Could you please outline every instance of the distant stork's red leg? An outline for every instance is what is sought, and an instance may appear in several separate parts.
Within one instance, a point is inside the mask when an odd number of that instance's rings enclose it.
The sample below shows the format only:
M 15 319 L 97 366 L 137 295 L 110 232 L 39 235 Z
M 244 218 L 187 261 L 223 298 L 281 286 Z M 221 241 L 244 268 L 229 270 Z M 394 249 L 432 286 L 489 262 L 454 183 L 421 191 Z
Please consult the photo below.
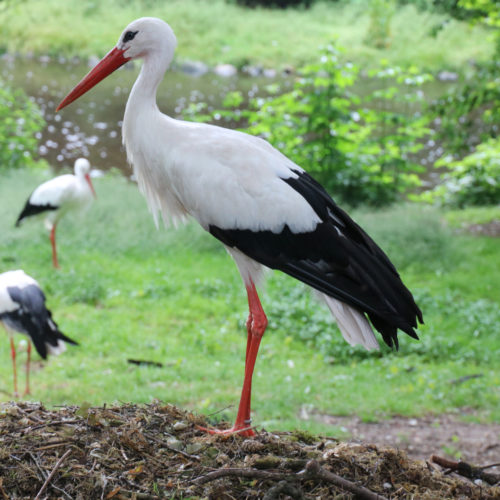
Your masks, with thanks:
M 14 397 L 18 397 L 17 377 L 16 358 L 16 353 L 14 341 L 11 335 L 10 340 L 11 352 L 11 356 L 13 364 L 13 373 L 14 393 Z
M 224 434 L 237 433 L 243 436 L 254 436 L 255 432 L 250 428 L 251 422 L 251 391 L 253 372 L 261 340 L 267 326 L 268 321 L 261 304 L 254 284 L 252 281 L 246 287 L 249 306 L 249 316 L 246 324 L 247 328 L 247 340 L 244 381 L 237 416 L 234 426 L 230 429 L 221 431 L 212 429 L 202 429 L 214 434 Z
M 57 260 L 56 239 L 55 235 L 56 231 L 56 225 L 55 223 L 52 227 L 50 234 L 50 238 L 52 247 L 52 253 L 53 267 L 55 268 L 59 268 L 58 259 Z
M 29 395 L 30 393 L 30 387 L 29 382 L 30 370 L 31 350 L 31 343 L 32 342 L 28 341 L 27 352 L 26 373 L 26 385 L 24 395 Z

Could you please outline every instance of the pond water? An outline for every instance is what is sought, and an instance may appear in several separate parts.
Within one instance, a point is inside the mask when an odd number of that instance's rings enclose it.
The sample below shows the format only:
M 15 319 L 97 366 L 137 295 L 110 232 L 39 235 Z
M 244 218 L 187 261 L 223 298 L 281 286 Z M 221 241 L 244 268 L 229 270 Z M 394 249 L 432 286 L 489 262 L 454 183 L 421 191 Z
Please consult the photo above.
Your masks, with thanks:
M 57 171 L 64 167 L 72 168 L 75 159 L 80 156 L 88 157 L 93 167 L 102 170 L 117 168 L 127 176 L 131 173 L 121 141 L 121 122 L 129 92 L 139 72 L 140 64 L 129 63 L 95 87 L 84 96 L 60 112 L 55 114 L 55 108 L 61 100 L 81 79 L 89 70 L 89 64 L 79 61 L 54 60 L 46 56 L 35 58 L 21 58 L 4 55 L 0 60 L 0 78 L 12 86 L 23 88 L 37 103 L 43 112 L 47 125 L 39 135 L 39 154 Z M 226 77 L 207 72 L 199 76 L 178 70 L 170 70 L 166 75 L 158 90 L 158 103 L 161 111 L 177 118 L 190 103 L 206 102 L 210 109 L 218 109 L 228 91 L 240 90 L 249 97 L 265 95 L 267 86 L 278 82 L 284 91 L 292 86 L 293 78 L 280 75 L 272 78 L 265 76 L 250 76 L 240 73 L 236 76 Z M 418 161 L 426 166 L 432 165 L 442 152 L 439 145 L 430 140 L 418 154 Z M 449 82 L 434 81 L 421 87 L 427 101 L 444 93 L 451 86 Z M 356 91 L 363 93 L 373 90 L 373 81 L 366 80 L 357 85 Z M 435 183 L 438 174 L 430 168 L 423 177 L 428 185 Z M 405 111 L 411 113 L 416 111 L 409 106 Z M 381 104 L 387 106 L 387 100 Z
M 39 155 L 47 160 L 56 171 L 64 167 L 71 167 L 78 156 L 87 156 L 94 168 L 105 170 L 117 168 L 130 176 L 130 171 L 121 142 L 121 123 L 129 92 L 139 72 L 140 65 L 128 64 L 104 80 L 85 95 L 59 113 L 55 113 L 55 108 L 61 100 L 81 79 L 89 70 L 88 64 L 76 61 L 52 60 L 48 57 L 32 58 L 20 58 L 5 56 L 0 59 L 0 78 L 13 87 L 20 87 L 37 102 L 48 125 L 39 135 Z M 250 97 L 264 94 L 266 86 L 279 81 L 285 88 L 291 84 L 291 78 L 240 75 L 232 77 L 223 77 L 210 72 L 197 76 L 178 70 L 168 71 L 158 91 L 158 103 L 161 111 L 177 118 L 190 103 L 206 102 L 211 109 L 219 108 L 228 91 L 240 90 Z

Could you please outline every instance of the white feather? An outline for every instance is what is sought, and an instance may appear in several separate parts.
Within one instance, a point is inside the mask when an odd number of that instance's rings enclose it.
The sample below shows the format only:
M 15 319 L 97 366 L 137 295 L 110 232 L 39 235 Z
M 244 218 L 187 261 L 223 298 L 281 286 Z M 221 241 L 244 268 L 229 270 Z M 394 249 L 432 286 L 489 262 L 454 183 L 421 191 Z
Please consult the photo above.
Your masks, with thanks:
M 38 282 L 28 275 L 22 270 L 12 270 L 0 274 L 0 314 L 14 311 L 23 306 L 12 300 L 8 292 L 8 288 L 15 287 L 22 289 L 30 285 L 34 285 L 40 288 Z M 50 354 L 58 355 L 66 350 L 66 343 L 58 338 L 58 342 L 57 346 L 53 346 L 48 343 L 45 343 L 47 349 Z M 25 333 L 12 330 L 7 324 L 3 323 L 4 326 L 9 333 Z M 54 331 L 58 329 L 51 319 L 49 319 L 51 326 Z
M 254 260 L 250 258 L 237 249 L 226 246 L 226 249 L 235 262 L 245 284 L 249 286 L 252 281 L 257 286 L 263 282 L 264 272 L 269 269 Z
M 167 43 L 173 36 L 169 27 L 163 22 L 164 32 L 158 32 L 153 42 L 147 38 L 135 41 L 134 49 L 144 55 L 144 63 L 127 102 L 122 130 L 128 161 L 132 164 L 139 188 L 144 195 L 156 222 L 158 211 L 168 226 L 169 220 L 180 221 L 190 214 L 206 229 L 212 224 L 222 228 L 281 231 L 286 223 L 295 232 L 313 230 L 320 220 L 308 202 L 282 179 L 296 176 L 302 169 L 262 139 L 240 132 L 211 125 L 175 120 L 159 112 L 156 103 L 156 90 L 170 61 L 174 48 Z M 141 19 L 130 24 L 125 31 L 140 30 L 145 26 L 151 30 L 147 20 Z M 162 26 L 155 23 L 154 28 L 161 30 Z
M 64 352 L 65 352 L 67 348 L 65 342 L 61 340 L 58 340 L 58 342 L 57 346 L 53 346 L 48 343 L 45 343 L 48 353 L 52 355 L 59 355 Z
M 363 346 L 368 350 L 379 349 L 379 344 L 368 321 L 364 315 L 352 307 L 325 294 L 321 294 L 335 319 L 344 338 L 350 345 L 355 345 L 359 344 Z
M 45 218 L 45 224 L 49 231 L 56 222 L 67 212 L 73 210 L 83 212 L 88 208 L 93 200 L 93 193 L 85 177 L 90 170 L 90 163 L 85 158 L 80 158 L 75 161 L 74 169 L 75 173 L 58 176 L 43 183 L 37 187 L 29 197 L 29 203 L 38 206 L 44 206 L 49 205 L 53 207 L 59 207 L 55 210 L 47 211 L 42 214 Z
M 19 308 L 19 304 L 13 301 L 10 296 L 7 289 L 13 287 L 23 288 L 29 285 L 35 285 L 39 287 L 38 283 L 34 279 L 29 276 L 22 270 L 15 270 L 9 271 L 0 274 L 0 314 L 2 313 L 14 311 Z

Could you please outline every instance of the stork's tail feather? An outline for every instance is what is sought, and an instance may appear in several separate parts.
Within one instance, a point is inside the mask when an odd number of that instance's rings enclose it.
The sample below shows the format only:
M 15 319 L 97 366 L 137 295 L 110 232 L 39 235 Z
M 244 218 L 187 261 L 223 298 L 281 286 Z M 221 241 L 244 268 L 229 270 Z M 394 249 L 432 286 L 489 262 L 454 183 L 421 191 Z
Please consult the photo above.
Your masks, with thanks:
M 28 199 L 23 209 L 16 220 L 15 227 L 19 227 L 23 219 L 29 216 L 33 212 L 31 208 L 32 207 Z
M 379 345 L 371 326 L 366 318 L 361 312 L 350 306 L 327 295 L 323 294 L 324 299 L 332 314 L 335 318 L 342 334 L 345 340 L 351 345 L 359 344 L 363 346 L 368 350 L 379 349 Z
M 21 223 L 25 216 L 25 208 L 20 214 L 17 219 L 15 223 L 15 227 L 19 227 L 21 224 Z
M 47 310 L 48 314 L 47 321 L 44 323 L 42 335 L 38 336 L 32 336 L 32 339 L 38 352 L 42 358 L 46 359 L 48 353 L 49 354 L 58 355 L 65 351 L 66 347 L 65 343 L 69 343 L 74 345 L 78 345 L 78 343 L 71 339 L 61 332 L 53 319 L 50 310 Z
M 399 347 L 397 333 L 399 328 L 413 338 L 417 340 L 420 339 L 414 329 L 417 324 L 402 324 L 397 327 L 385 320 L 371 313 L 368 314 L 368 315 L 372 324 L 381 334 L 385 342 L 390 347 L 394 347 L 397 351 Z M 419 318 L 422 324 L 423 320 Z

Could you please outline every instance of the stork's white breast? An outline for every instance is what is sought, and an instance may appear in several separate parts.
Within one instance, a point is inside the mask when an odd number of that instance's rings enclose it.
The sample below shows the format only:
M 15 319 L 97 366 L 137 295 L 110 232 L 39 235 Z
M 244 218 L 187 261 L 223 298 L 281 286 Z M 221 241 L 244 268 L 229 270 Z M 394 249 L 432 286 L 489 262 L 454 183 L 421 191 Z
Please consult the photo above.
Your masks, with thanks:
M 296 177 L 301 169 L 262 139 L 239 132 L 215 126 L 173 120 L 166 118 L 155 127 L 150 125 L 148 137 L 138 141 L 136 136 L 126 143 L 139 183 L 153 211 L 177 204 L 207 229 L 210 224 L 225 229 L 240 229 L 281 231 L 286 223 L 294 233 L 313 230 L 320 219 L 306 200 L 282 179 Z

